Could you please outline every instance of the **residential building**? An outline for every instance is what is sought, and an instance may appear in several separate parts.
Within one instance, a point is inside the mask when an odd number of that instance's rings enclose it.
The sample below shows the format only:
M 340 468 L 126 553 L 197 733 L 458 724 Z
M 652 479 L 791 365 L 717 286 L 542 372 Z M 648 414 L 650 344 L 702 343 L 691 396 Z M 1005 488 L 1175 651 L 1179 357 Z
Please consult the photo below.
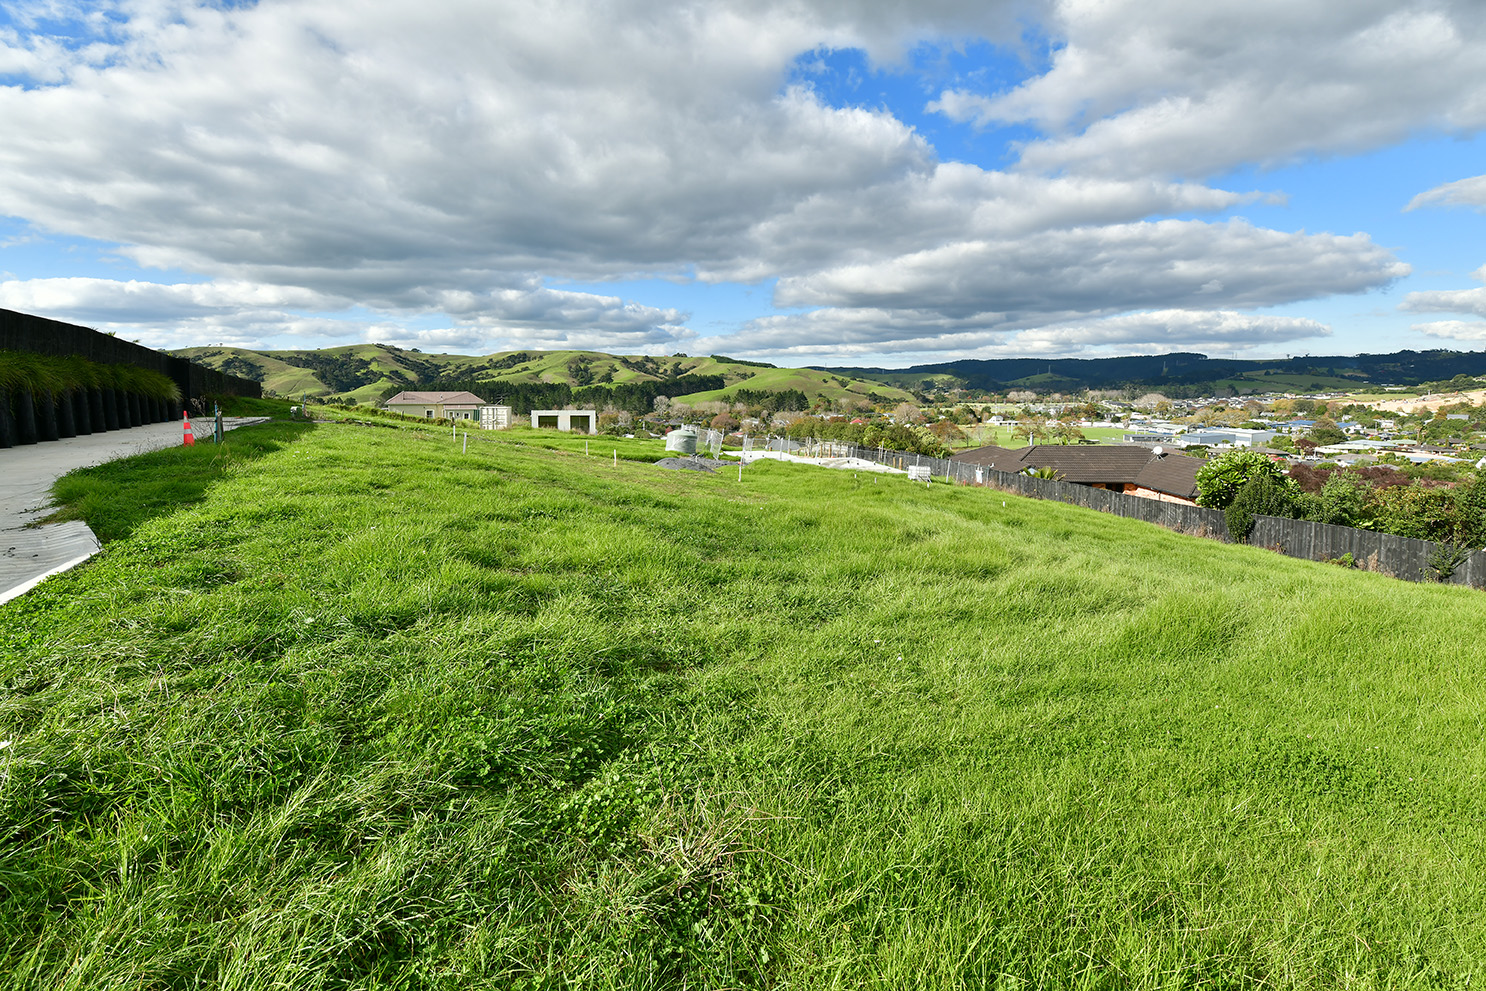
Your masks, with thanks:
M 1065 481 L 1156 500 L 1194 505 L 1197 493 L 1195 473 L 1206 462 L 1202 459 L 1137 445 L 1035 445 L 1027 448 L 1009 449 L 991 446 L 955 454 L 953 460 L 1014 473 L 1024 472 L 1030 469 L 1051 468 Z
M 404 391 L 386 400 L 384 407 L 390 411 L 432 419 L 447 418 L 458 420 L 475 420 L 479 418 L 480 407 L 487 405 L 485 400 L 468 392 Z

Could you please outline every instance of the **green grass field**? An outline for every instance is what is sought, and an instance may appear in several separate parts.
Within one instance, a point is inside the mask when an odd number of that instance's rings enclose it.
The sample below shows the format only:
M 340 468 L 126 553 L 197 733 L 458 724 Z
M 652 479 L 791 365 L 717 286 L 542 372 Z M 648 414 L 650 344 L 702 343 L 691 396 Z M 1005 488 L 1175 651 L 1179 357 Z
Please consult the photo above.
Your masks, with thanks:
M 1408 583 L 1193 538 L 1071 507 L 977 489 L 763 462 L 738 475 L 662 471 L 604 438 L 589 457 L 569 439 L 471 433 L 468 451 L 433 429 L 275 423 L 231 433 L 224 447 L 177 448 L 72 474 L 58 489 L 109 541 L 103 556 L 0 609 L 0 988 L 1463 988 L 1486 980 L 1486 614 L 1479 591 Z
M 1317 392 L 1352 392 L 1372 388 L 1371 384 L 1364 380 L 1339 376 L 1286 373 L 1277 373 L 1266 375 L 1260 372 L 1251 372 L 1236 377 L 1217 380 L 1212 384 L 1216 387 L 1229 387 L 1242 394 L 1278 392 L 1312 393 Z
M 989 445 L 995 445 L 1012 449 L 1029 446 L 1027 434 L 1014 426 L 1004 425 L 980 424 L 964 428 L 968 438 L 966 442 L 954 444 L 954 448 L 958 450 Z M 1083 435 L 1089 440 L 1101 443 L 1120 443 L 1127 432 L 1137 432 L 1135 428 L 1092 428 L 1082 428 Z

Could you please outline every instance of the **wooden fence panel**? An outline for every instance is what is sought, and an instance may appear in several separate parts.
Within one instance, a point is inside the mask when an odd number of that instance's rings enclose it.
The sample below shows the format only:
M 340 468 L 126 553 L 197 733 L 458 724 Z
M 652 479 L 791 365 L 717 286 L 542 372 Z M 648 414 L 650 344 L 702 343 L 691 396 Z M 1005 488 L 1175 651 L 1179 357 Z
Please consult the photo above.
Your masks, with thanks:
M 878 449 L 846 447 L 847 455 L 902 469 L 915 464 L 930 467 L 934 477 L 987 486 L 1033 498 L 1058 501 L 1158 525 L 1178 532 L 1231 542 L 1223 511 L 1173 502 L 1165 502 L 1052 479 L 1044 479 L 960 462 Z M 1335 561 L 1350 553 L 1355 566 L 1412 581 L 1433 580 L 1430 565 L 1440 551 L 1432 542 L 1303 520 L 1258 516 L 1248 542 L 1293 557 L 1315 561 Z M 1472 551 L 1448 578 L 1448 582 L 1486 589 L 1486 549 Z

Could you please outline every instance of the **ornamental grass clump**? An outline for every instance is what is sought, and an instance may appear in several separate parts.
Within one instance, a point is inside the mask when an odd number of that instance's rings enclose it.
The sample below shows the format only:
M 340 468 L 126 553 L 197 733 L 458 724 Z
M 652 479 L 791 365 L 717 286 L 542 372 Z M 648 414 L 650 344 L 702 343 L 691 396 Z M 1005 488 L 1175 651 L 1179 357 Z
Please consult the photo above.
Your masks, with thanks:
M 162 373 L 130 364 L 102 364 L 76 355 L 62 356 L 45 355 L 32 352 L 0 350 L 0 389 L 21 392 L 56 395 L 94 388 L 111 388 L 148 398 L 179 401 L 180 389 L 170 378 Z

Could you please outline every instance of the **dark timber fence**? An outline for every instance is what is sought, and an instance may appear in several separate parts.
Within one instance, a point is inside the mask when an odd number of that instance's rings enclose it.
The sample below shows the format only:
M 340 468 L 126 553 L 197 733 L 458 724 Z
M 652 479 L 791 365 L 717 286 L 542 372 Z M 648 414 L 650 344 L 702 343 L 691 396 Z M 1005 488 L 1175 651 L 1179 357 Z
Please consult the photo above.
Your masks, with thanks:
M 76 355 L 100 364 L 130 364 L 166 375 L 177 384 L 186 403 L 208 395 L 262 396 L 260 383 L 204 367 L 92 329 L 0 308 L 0 350 L 24 351 L 60 357 Z M 139 410 L 125 411 L 122 418 L 140 422 L 142 415 Z
M 928 467 L 935 479 L 989 487 L 1034 498 L 1058 501 L 1159 525 L 1183 533 L 1231 542 L 1224 513 L 1220 510 L 1146 498 L 1066 482 L 1001 471 L 989 467 L 902 452 L 829 442 L 792 442 L 775 439 L 769 446 L 782 450 L 797 450 L 829 457 L 856 457 L 897 468 Z M 1453 548 L 1426 541 L 1353 528 L 1285 518 L 1258 516 L 1248 542 L 1293 557 L 1315 561 L 1335 561 L 1349 554 L 1354 566 L 1411 581 L 1437 580 L 1486 589 L 1486 549 L 1460 553 L 1451 573 L 1441 576 L 1436 569 L 1451 560 Z

